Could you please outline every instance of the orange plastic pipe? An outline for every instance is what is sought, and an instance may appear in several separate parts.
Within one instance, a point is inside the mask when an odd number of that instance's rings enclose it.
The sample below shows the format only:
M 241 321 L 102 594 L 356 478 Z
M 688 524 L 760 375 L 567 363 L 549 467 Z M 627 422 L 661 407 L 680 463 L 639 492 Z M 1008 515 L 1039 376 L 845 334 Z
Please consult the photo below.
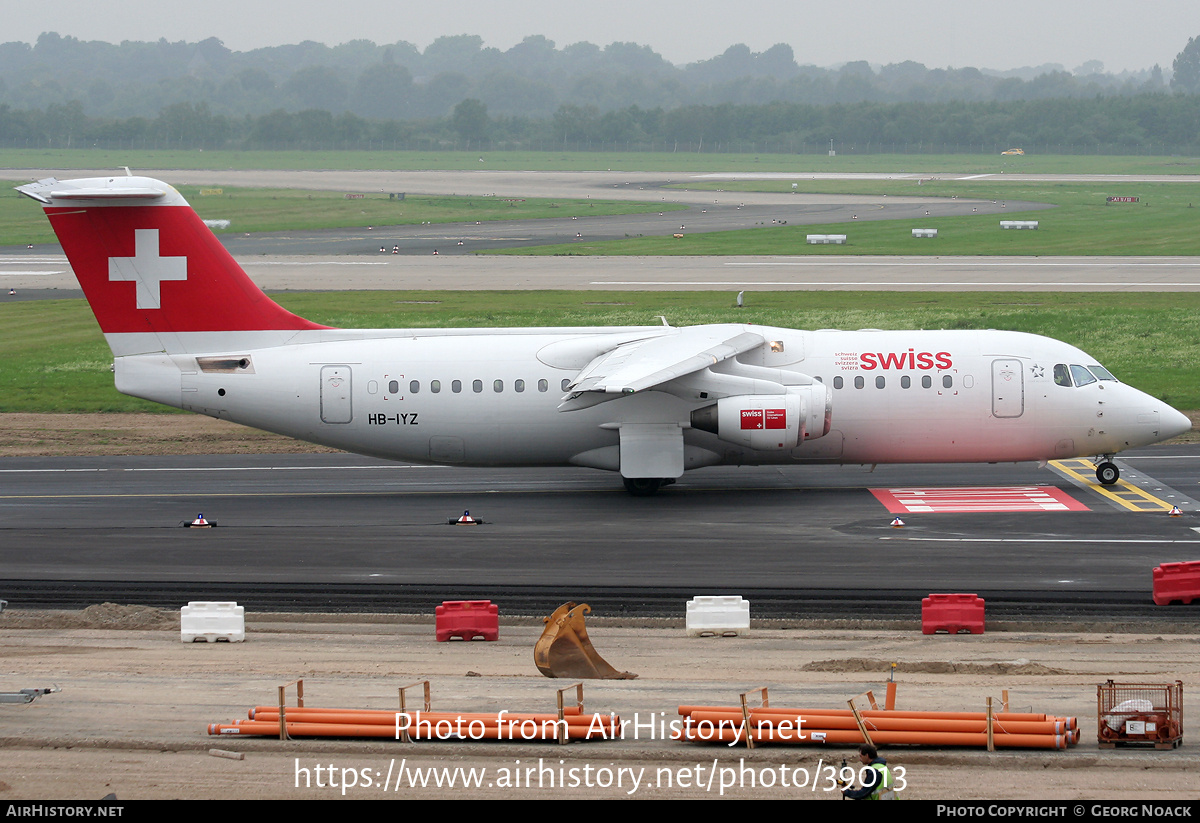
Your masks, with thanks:
M 355 712 L 376 713 L 389 716 L 393 716 L 400 709 L 353 709 L 322 707 L 306 707 L 286 706 L 286 713 L 290 716 L 296 713 L 318 712 L 323 713 L 351 713 Z M 431 716 L 435 714 L 440 714 L 467 717 L 479 717 L 496 716 L 497 712 L 453 712 L 445 711 L 431 712 L 410 708 L 404 712 L 413 714 L 420 710 L 423 716 Z M 264 712 L 278 714 L 279 706 L 257 706 L 250 709 L 248 713 L 248 719 L 258 719 L 257 715 Z M 583 714 L 578 706 L 570 706 L 563 709 L 564 716 L 569 715 L 578 716 Z M 542 713 L 538 714 L 523 714 L 520 716 L 537 717 L 558 715 L 551 713 Z M 508 711 L 504 717 L 510 717 L 517 716 Z
M 987 720 L 947 720 L 934 718 L 884 717 L 863 717 L 867 730 L 929 731 L 965 732 L 970 733 L 986 732 Z M 996 721 L 993 728 L 996 733 L 1062 734 L 1067 731 L 1062 721 Z M 851 717 L 819 716 L 801 716 L 800 728 L 816 728 L 854 730 L 858 728 L 856 721 Z M 727 727 L 740 727 L 742 720 L 740 713 L 696 712 L 688 716 L 696 723 L 706 721 L 714 725 L 722 723 Z M 790 724 L 788 728 L 796 728 L 797 718 L 789 716 L 764 716 L 751 713 L 751 724 L 756 727 L 771 727 L 783 722 Z
M 550 723 L 559 721 L 556 715 L 522 715 L 506 713 L 498 718 L 498 713 L 452 713 L 448 712 L 428 713 L 406 712 L 410 725 L 443 722 L 457 723 L 460 719 L 464 723 L 476 721 L 495 726 L 499 722 L 505 726 L 527 722 Z M 398 712 L 343 711 L 295 710 L 290 709 L 285 713 L 289 722 L 336 723 L 386 725 L 395 725 Z M 589 726 L 593 723 L 606 724 L 609 720 L 609 715 L 599 715 L 599 720 L 594 720 L 595 715 L 572 715 L 563 717 L 563 722 L 570 726 Z M 278 710 L 255 711 L 251 721 L 278 722 L 279 716 Z
M 987 735 L 983 733 L 929 732 L 906 731 L 871 731 L 871 737 L 874 744 L 894 744 L 987 747 Z M 819 729 L 803 729 L 804 738 L 800 739 L 794 730 L 784 732 L 777 730 L 769 733 L 765 731 L 754 735 L 757 742 L 772 742 L 799 745 L 858 745 L 864 742 L 861 734 L 857 730 Z M 1066 748 L 1066 738 L 1061 735 L 997 734 L 993 738 L 996 747 L 1060 749 Z M 686 738 L 681 731 L 674 739 L 684 739 L 693 742 L 729 743 L 746 739 L 738 731 L 726 729 L 696 730 Z
M 306 737 L 395 738 L 395 728 L 384 725 L 362 724 L 287 722 L 286 729 L 289 736 Z M 549 726 L 537 728 L 537 734 L 526 737 L 519 730 L 489 726 L 477 725 L 473 727 L 464 726 L 464 735 L 440 735 L 436 733 L 429 735 L 420 735 L 415 727 L 409 727 L 408 732 L 413 739 L 489 739 L 514 740 L 557 740 L 557 731 Z M 237 724 L 209 724 L 207 734 L 218 736 L 279 736 L 279 722 L 243 721 Z M 591 733 L 581 727 L 568 727 L 567 738 L 585 740 L 594 737 L 612 739 L 615 729 L 605 729 L 603 736 L 600 732 Z
M 935 719 L 986 719 L 986 712 L 912 711 L 899 711 L 868 710 L 859 712 L 862 717 L 919 717 Z M 791 716 L 840 716 L 852 717 L 853 713 L 846 709 L 828 709 L 759 707 L 753 709 L 752 713 L 777 714 Z M 680 706 L 678 713 L 683 717 L 699 711 L 732 712 L 741 717 L 741 707 L 729 706 Z M 994 713 L 995 718 L 1008 720 L 1041 721 L 1054 718 L 1042 713 Z

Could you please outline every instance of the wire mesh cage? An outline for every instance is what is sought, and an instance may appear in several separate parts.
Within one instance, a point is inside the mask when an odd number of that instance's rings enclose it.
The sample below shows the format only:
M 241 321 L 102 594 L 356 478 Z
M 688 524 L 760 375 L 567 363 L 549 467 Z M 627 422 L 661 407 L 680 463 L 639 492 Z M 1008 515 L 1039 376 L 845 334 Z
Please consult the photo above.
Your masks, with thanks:
M 1157 748 L 1174 748 L 1181 745 L 1183 736 L 1183 720 L 1182 681 L 1177 681 L 1173 684 L 1139 684 L 1117 683 L 1110 680 L 1097 686 L 1098 714 L 1098 740 L 1101 747 L 1111 748 L 1119 744 L 1153 745 Z

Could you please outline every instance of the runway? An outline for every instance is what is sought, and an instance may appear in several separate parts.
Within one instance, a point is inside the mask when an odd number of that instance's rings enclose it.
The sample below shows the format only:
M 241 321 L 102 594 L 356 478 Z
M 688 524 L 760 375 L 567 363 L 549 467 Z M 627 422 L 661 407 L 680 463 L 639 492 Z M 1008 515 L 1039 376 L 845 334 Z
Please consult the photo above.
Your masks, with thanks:
M 920 197 L 731 192 L 662 187 L 696 181 L 755 178 L 814 179 L 907 179 L 928 179 L 929 174 L 679 174 L 631 172 L 480 171 L 225 171 L 149 170 L 141 172 L 177 184 L 259 186 L 337 190 L 652 201 L 688 207 L 683 211 L 591 218 L 582 213 L 555 220 L 406 226 L 220 236 L 258 285 L 268 290 L 378 289 L 817 290 L 1140 291 L 1200 291 L 1200 261 L 1190 257 L 882 257 L 808 255 L 725 257 L 544 257 L 477 255 L 484 250 L 679 232 L 701 232 L 775 226 L 981 213 L 997 215 L 1020 209 L 1048 208 L 1045 204 Z M 77 291 L 75 280 L 58 246 L 0 249 L 0 293 Z M 106 175 L 112 171 L 39 169 L 0 171 L 12 179 Z M 1132 183 L 1144 177 L 1004 175 L 1004 180 L 1118 180 Z M 1194 182 L 1193 176 L 1161 178 Z
M 250 607 L 391 610 L 404 603 L 428 608 L 443 599 L 488 598 L 537 610 L 570 599 L 595 600 L 622 614 L 677 613 L 682 599 L 699 594 L 738 593 L 757 598 L 766 612 L 782 616 L 916 615 L 921 597 L 933 591 L 977 592 L 1014 617 L 1164 619 L 1150 604 L 1150 572 L 1157 563 L 1200 559 L 1200 505 L 1194 499 L 1200 447 L 1160 447 L 1130 453 L 1118 460 L 1127 479 L 1166 504 L 1180 504 L 1188 513 L 1170 518 L 1163 509 L 1134 512 L 1058 472 L 1033 465 L 729 468 L 697 470 L 654 498 L 630 498 L 612 474 L 586 470 L 488 470 L 394 464 L 346 455 L 6 459 L 0 470 L 0 552 L 6 585 L 35 600 L 132 596 L 176 606 L 181 599 L 234 599 Z M 870 490 L 903 487 L 1008 487 L 1019 483 L 1047 487 L 1081 504 L 1078 511 L 906 514 L 903 529 Z M 181 528 L 199 512 L 219 525 L 210 531 Z M 448 525 L 466 509 L 486 523 L 471 528 Z M 1176 608 L 1169 615 L 1200 622 L 1193 610 Z
M 1200 448 L 1160 448 L 1122 456 L 1123 472 L 1156 500 L 1184 508 L 1183 517 L 1167 517 L 1164 508 L 1136 513 L 1065 472 L 1031 465 L 747 468 L 698 470 L 654 499 L 629 498 L 613 475 L 584 470 L 481 470 L 397 465 L 342 455 L 245 457 L 6 459 L 0 462 L 0 597 L 17 590 L 25 602 L 72 603 L 121 598 L 174 605 L 185 599 L 236 599 L 249 607 L 318 609 L 428 607 L 444 598 L 507 597 L 535 613 L 569 599 L 596 601 L 627 614 L 658 614 L 694 594 L 743 593 L 779 616 L 915 614 L 921 595 L 934 591 L 974 591 L 1014 616 L 1163 616 L 1149 605 L 1150 570 L 1160 562 L 1200 559 L 1200 505 L 1194 500 Z M 690 210 L 601 221 L 539 221 L 545 225 L 411 227 L 395 234 L 410 254 L 378 254 L 379 234 L 367 229 L 229 238 L 230 247 L 257 283 L 268 289 L 755 289 L 1053 290 L 1194 290 L 1200 288 L 1200 264 L 1190 258 L 900 258 L 796 257 L 679 258 L 485 257 L 466 254 L 486 244 L 548 242 L 566 232 L 626 231 L 681 219 L 706 227 L 767 220 L 844 219 L 846 210 L 864 210 L 864 199 L 778 195 L 727 196 L 656 188 L 669 179 L 641 174 L 194 172 L 150 172 L 178 184 L 278 185 L 539 196 L 673 198 Z M 913 487 L 933 488 L 1044 486 L 1078 503 L 1082 510 L 911 514 L 899 530 L 877 492 Z M 17 289 L 16 299 L 79 295 L 64 258 L 52 248 L 0 252 L 0 287 Z M 889 197 L 889 214 L 927 207 L 926 200 Z M 446 524 L 465 509 L 488 522 L 466 530 Z M 199 511 L 220 524 L 211 531 L 179 528 Z M 965 201 L 940 202 L 943 209 L 975 208 Z M 1182 621 L 1193 610 L 1169 610 Z
M 252 279 L 265 290 L 531 290 L 550 289 L 635 291 L 711 290 L 736 291 L 797 291 L 818 290 L 1058 292 L 1200 291 L 1200 259 L 1184 257 L 927 258 L 919 257 L 607 257 L 422 256 L 377 254 L 352 256 L 242 255 L 238 259 Z M 0 300 L 82 297 L 64 256 L 53 254 L 31 254 L 0 250 Z

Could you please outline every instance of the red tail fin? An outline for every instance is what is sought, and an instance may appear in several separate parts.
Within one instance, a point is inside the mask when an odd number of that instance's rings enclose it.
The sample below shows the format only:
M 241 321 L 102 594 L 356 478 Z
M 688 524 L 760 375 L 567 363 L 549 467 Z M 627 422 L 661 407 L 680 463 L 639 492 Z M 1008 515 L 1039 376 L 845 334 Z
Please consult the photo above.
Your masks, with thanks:
M 42 204 L 104 334 L 324 329 L 291 313 L 276 304 L 255 285 L 174 187 L 153 179 L 135 177 L 116 177 L 60 181 L 49 179 L 17 188 Z

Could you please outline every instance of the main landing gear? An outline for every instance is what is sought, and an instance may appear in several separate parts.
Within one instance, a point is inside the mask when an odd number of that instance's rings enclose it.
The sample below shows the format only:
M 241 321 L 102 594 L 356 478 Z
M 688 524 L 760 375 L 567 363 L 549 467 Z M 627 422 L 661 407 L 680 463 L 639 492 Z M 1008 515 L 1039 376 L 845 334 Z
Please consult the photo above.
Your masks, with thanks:
M 634 496 L 651 496 L 656 494 L 660 488 L 673 484 L 677 481 L 673 478 L 623 478 L 623 482 L 627 492 Z
M 1101 485 L 1108 486 L 1114 485 L 1120 478 L 1120 473 L 1119 469 L 1111 460 L 1111 455 L 1104 455 L 1102 461 L 1096 465 L 1096 476 L 1098 481 Z

